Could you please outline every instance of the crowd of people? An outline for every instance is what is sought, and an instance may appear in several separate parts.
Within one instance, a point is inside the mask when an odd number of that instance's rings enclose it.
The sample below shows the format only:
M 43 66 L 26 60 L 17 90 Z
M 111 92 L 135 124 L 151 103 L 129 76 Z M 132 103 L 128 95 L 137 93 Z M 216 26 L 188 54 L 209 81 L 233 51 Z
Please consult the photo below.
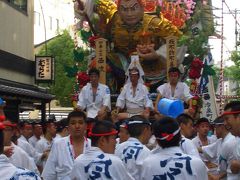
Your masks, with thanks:
M 55 116 L 51 116 L 44 122 L 35 121 L 31 124 L 25 121 L 15 124 L 6 117 L 1 117 L 0 128 L 0 179 L 10 180 L 25 179 L 64 180 L 112 179 L 119 180 L 147 180 L 154 179 L 172 180 L 176 179 L 183 180 L 192 179 L 201 180 L 217 180 L 221 179 L 240 180 L 240 101 L 234 101 L 226 104 L 223 114 L 210 123 L 206 117 L 196 119 L 191 116 L 191 97 L 188 87 L 179 81 L 180 71 L 176 68 L 170 68 L 169 73 L 169 82 L 159 87 L 159 95 L 156 102 L 161 98 L 180 99 L 186 102 L 189 106 L 186 112 L 181 114 L 175 118 L 164 116 L 157 112 L 150 119 L 150 112 L 157 111 L 149 97 L 147 88 L 143 83 L 140 69 L 134 66 L 128 69 L 127 80 L 116 102 L 116 111 L 112 114 L 110 92 L 107 86 L 99 83 L 99 71 L 93 68 L 89 72 L 90 82 L 82 90 L 79 95 L 78 108 L 68 114 L 67 118 L 56 122 Z

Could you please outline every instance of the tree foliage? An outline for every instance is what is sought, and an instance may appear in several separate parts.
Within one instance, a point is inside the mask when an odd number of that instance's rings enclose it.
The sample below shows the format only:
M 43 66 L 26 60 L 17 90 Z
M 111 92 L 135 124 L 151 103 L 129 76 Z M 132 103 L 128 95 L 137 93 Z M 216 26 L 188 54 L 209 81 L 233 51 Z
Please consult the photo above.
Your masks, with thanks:
M 46 54 L 45 49 L 43 47 L 38 55 L 50 55 L 54 57 L 55 59 L 55 82 L 51 85 L 50 86 L 50 93 L 54 94 L 56 95 L 56 99 L 59 100 L 61 106 L 70 106 L 71 102 L 70 98 L 70 94 L 72 94 L 73 87 L 75 79 L 76 78 L 70 78 L 65 75 L 64 65 L 65 66 L 72 66 L 74 63 L 73 59 L 73 55 L 74 43 L 71 37 L 67 31 L 64 31 L 63 34 L 55 38 L 48 43 L 47 44 L 48 49 Z

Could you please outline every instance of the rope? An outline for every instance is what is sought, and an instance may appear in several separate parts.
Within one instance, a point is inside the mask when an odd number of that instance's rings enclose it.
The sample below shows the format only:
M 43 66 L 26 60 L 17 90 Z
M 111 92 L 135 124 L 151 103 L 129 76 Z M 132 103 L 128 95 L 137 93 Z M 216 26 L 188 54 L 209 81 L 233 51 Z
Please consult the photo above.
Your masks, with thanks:
M 224 5 L 223 7 L 225 0 L 222 0 L 222 4 L 221 23 L 222 27 L 221 25 L 221 57 L 220 72 L 220 81 L 219 92 L 220 98 L 219 96 L 220 100 L 219 113 L 222 114 L 223 106 L 222 108 L 223 104 L 222 104 L 223 102 L 223 78 L 224 74 L 223 69 L 223 52 L 224 38 L 223 36 L 224 32 L 223 34 L 224 30 L 223 17 L 223 11 Z

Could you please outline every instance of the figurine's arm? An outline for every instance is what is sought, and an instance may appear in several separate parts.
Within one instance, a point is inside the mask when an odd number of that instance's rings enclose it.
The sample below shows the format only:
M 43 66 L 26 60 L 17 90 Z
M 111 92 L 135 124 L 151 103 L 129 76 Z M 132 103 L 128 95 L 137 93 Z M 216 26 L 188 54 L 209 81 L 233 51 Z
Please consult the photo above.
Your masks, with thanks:
M 175 26 L 169 21 L 166 19 L 161 15 L 159 16 L 161 17 L 153 17 L 149 24 L 149 30 L 154 33 L 154 34 L 162 37 L 173 36 L 180 37 L 182 34 L 182 32 Z

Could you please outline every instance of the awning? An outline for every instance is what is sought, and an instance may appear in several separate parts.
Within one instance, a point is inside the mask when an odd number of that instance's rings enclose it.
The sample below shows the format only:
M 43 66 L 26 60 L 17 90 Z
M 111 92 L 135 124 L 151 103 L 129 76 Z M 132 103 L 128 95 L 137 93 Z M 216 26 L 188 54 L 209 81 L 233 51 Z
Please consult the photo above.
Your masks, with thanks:
M 51 94 L 47 93 L 46 89 L 41 88 L 34 86 L 29 86 L 29 88 L 19 87 L 15 87 L 18 85 L 15 86 L 0 84 L 0 96 L 7 95 L 17 96 L 31 99 L 44 100 L 50 101 L 51 100 L 55 98 L 55 96 Z

